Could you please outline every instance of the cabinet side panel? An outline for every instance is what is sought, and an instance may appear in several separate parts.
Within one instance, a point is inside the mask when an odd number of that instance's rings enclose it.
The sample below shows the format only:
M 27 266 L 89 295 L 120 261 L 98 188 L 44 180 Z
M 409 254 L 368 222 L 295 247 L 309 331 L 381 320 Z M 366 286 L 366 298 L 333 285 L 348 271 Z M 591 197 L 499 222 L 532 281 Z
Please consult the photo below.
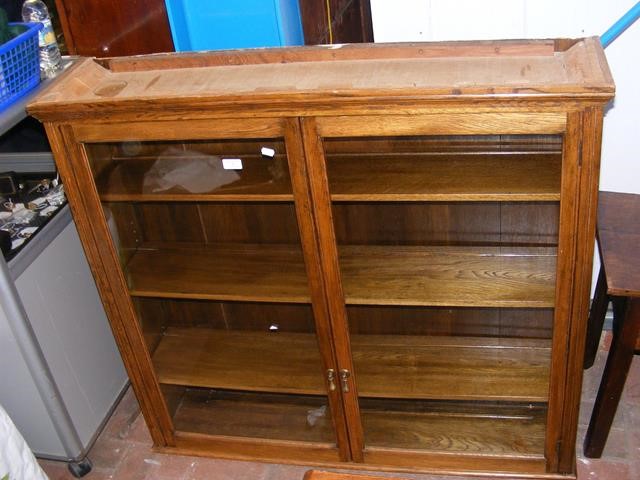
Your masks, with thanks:
M 576 257 L 575 278 L 573 287 L 571 323 L 568 336 L 569 340 L 568 350 L 567 377 L 563 417 L 562 443 L 559 452 L 558 470 L 562 473 L 575 473 L 575 447 L 583 371 L 583 364 L 590 291 L 595 235 L 601 144 L 603 112 L 600 108 L 587 108 L 583 114 L 582 135 L 581 165 L 578 190 L 579 194 L 577 215 L 579 220 L 576 231 Z
M 154 373 L 143 335 L 137 323 L 133 306 L 121 271 L 118 257 L 110 240 L 110 234 L 84 153 L 79 144 L 75 141 L 71 128 L 48 123 L 45 126 L 60 173 L 66 187 L 66 191 L 79 234 L 113 332 L 128 373 L 146 419 L 153 440 L 156 445 L 174 445 L 173 428 Z
M 572 474 L 575 470 L 575 445 L 585 339 L 585 325 L 588 309 L 595 227 L 602 110 L 594 108 L 568 114 L 563 155 L 562 180 L 562 192 L 560 212 L 560 228 L 557 269 L 556 310 L 554 322 L 553 347 L 549 399 L 549 413 L 545 451 L 548 461 L 548 471 Z

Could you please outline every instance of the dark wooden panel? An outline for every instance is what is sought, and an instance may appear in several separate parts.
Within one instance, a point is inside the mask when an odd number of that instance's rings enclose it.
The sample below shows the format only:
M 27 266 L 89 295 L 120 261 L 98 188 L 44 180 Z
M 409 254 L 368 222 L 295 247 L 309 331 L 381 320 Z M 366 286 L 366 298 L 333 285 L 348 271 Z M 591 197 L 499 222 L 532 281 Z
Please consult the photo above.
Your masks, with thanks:
M 300 244 L 297 221 L 293 202 L 268 204 L 260 203 L 245 203 L 201 204 L 199 208 L 201 213 L 207 241 L 211 243 L 225 243 L 229 242 L 248 243 L 277 243 Z
M 368 137 L 332 138 L 323 138 L 323 146 L 328 157 L 335 154 L 364 153 L 461 153 L 471 154 L 478 153 L 545 153 L 561 153 L 562 145 L 562 137 L 558 135 L 448 135 Z
M 505 309 L 500 311 L 500 335 L 506 337 L 540 338 L 551 339 L 554 327 L 553 320 L 554 313 L 552 309 Z
M 291 332 L 314 333 L 314 324 L 312 308 L 308 305 L 257 303 L 225 302 L 169 299 L 141 298 L 137 301 L 147 304 L 151 304 L 155 306 L 154 312 L 159 311 L 169 312 L 164 325 L 178 327 L 204 327 L 223 330 L 250 330 L 268 332 L 272 325 L 276 325 L 279 332 Z
M 306 45 L 337 43 L 352 43 L 373 42 L 373 32 L 369 0 L 311 0 L 299 1 Z
M 164 0 L 142 0 L 118 2 L 99 0 L 55 0 L 63 29 L 67 46 L 70 54 L 97 57 L 135 55 L 147 53 L 172 52 L 174 48 Z
M 174 326 L 193 327 L 200 326 L 221 329 L 225 329 L 227 325 L 222 304 L 217 302 L 204 302 L 180 300 L 154 300 L 165 304 L 165 308 L 169 314 L 169 325 Z
M 498 243 L 500 239 L 500 214 L 499 205 L 495 203 L 411 203 L 333 203 L 333 215 L 337 240 L 339 244 L 393 244 L 416 245 L 441 244 L 483 244 Z
M 337 240 L 340 244 L 427 245 L 501 244 L 508 245 L 556 245 L 558 228 L 558 203 L 554 202 L 453 202 L 418 202 L 409 204 L 398 202 L 334 202 L 333 215 Z
M 552 309 L 500 309 L 478 308 L 442 308 L 366 306 L 347 306 L 347 312 L 351 334 L 415 335 L 494 336 L 528 338 L 551 338 L 553 314 Z
M 559 215 L 559 202 L 513 203 L 506 202 L 501 205 L 500 219 L 501 235 L 501 242 L 506 244 L 558 245 Z
M 315 329 L 312 309 L 310 305 L 279 304 L 225 303 L 223 306 L 228 328 L 234 330 L 255 330 L 267 332 L 272 325 L 278 326 L 278 332 L 291 332 L 314 333 Z
M 192 203 L 181 204 L 161 203 L 140 203 L 135 205 L 137 212 L 139 225 L 142 230 L 145 242 L 190 242 L 203 243 L 207 240 L 200 219 L 199 205 Z

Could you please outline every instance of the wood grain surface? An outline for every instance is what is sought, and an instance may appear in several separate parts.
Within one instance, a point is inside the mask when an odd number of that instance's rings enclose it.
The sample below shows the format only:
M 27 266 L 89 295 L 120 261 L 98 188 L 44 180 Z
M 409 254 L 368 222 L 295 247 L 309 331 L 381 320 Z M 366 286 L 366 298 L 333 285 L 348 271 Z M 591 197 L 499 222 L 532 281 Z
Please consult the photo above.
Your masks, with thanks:
M 386 398 L 443 399 L 523 401 L 546 401 L 548 385 L 549 342 L 544 340 L 495 339 L 497 338 L 354 335 L 351 340 L 357 386 L 361 397 Z M 325 381 L 321 369 L 317 342 L 314 334 L 222 331 L 213 330 L 170 328 L 154 353 L 154 363 L 160 383 L 246 391 L 316 395 L 326 395 Z
M 410 408 L 385 401 L 365 402 L 361 403 L 367 448 L 391 447 L 434 452 L 445 451 L 459 454 L 540 456 L 544 439 L 545 408 L 538 405 L 504 405 L 462 404 L 458 402 L 428 402 L 412 404 Z M 249 437 L 282 440 L 292 440 L 332 444 L 334 438 L 326 402 L 319 398 L 305 397 L 289 397 L 282 395 L 262 395 L 194 389 L 187 392 L 174 418 L 178 430 L 185 432 L 236 437 Z
M 606 266 L 607 293 L 611 295 L 635 297 L 640 297 L 640 255 L 638 255 L 638 247 L 640 243 L 640 220 L 638 216 L 640 211 L 640 196 L 633 194 L 606 192 L 600 192 L 598 208 L 598 225 L 597 229 L 600 251 Z
M 536 55 L 497 55 L 485 57 L 470 53 L 468 45 L 454 43 L 443 47 L 444 58 L 436 58 L 424 53 L 421 58 L 403 58 L 401 50 L 392 58 L 376 58 L 376 48 L 366 49 L 366 59 L 345 61 L 294 61 L 287 63 L 269 63 L 234 65 L 232 60 L 223 66 L 192 68 L 178 68 L 179 60 L 174 61 L 172 70 L 141 70 L 125 72 L 110 71 L 92 60 L 84 60 L 75 70 L 74 78 L 65 77 L 43 92 L 29 106 L 29 112 L 43 119 L 63 114 L 68 118 L 80 118 L 88 114 L 87 105 L 94 105 L 90 116 L 132 113 L 132 107 L 138 116 L 152 114 L 157 120 L 164 116 L 161 112 L 171 103 L 174 108 L 173 113 L 180 115 L 178 105 L 182 105 L 192 115 L 198 110 L 214 110 L 233 103 L 237 111 L 244 105 L 251 104 L 254 116 L 259 105 L 274 113 L 273 106 L 286 98 L 289 110 L 296 103 L 308 106 L 321 101 L 326 109 L 327 98 L 332 98 L 332 107 L 336 112 L 343 105 L 359 99 L 370 106 L 374 99 L 412 97 L 412 101 L 430 96 L 458 101 L 481 96 L 485 98 L 503 96 L 508 100 L 530 101 L 536 98 L 548 98 L 561 95 L 565 98 L 581 98 L 602 101 L 612 97 L 613 84 L 597 38 L 589 38 L 572 45 L 567 51 Z M 443 49 L 439 44 L 424 44 L 417 49 L 423 52 Z M 508 41 L 490 43 L 488 48 L 500 49 L 515 44 Z M 339 47 L 337 55 L 344 56 L 340 51 L 351 52 L 352 47 Z M 310 53 L 299 57 L 307 60 L 314 55 Z M 413 52 L 416 47 L 407 47 L 407 52 Z M 141 103 L 146 109 L 140 112 Z
M 363 246 L 340 247 L 340 264 L 347 305 L 388 305 L 516 307 L 548 308 L 554 305 L 556 251 L 551 248 L 461 247 Z M 141 248 L 131 258 L 126 271 L 131 294 L 135 296 L 245 301 L 308 303 L 310 299 L 305 269 L 300 249 L 294 245 L 230 245 L 188 246 L 176 243 L 160 248 Z
M 585 325 L 589 300 L 603 111 L 615 89 L 599 40 L 593 39 L 315 47 L 77 61 L 29 105 L 29 111 L 45 122 L 82 240 L 111 324 L 156 447 L 167 452 L 328 465 L 336 467 L 545 478 L 574 478 Z M 191 154 L 198 168 L 206 158 L 232 153 L 246 157 L 246 175 L 202 188 L 143 183 L 167 145 Z M 328 401 L 333 431 L 324 423 L 321 433 L 304 431 L 304 408 L 315 409 Z M 276 160 L 259 162 L 253 148 L 264 139 L 277 147 Z M 327 370 L 346 371 L 345 382 L 328 391 Z M 282 316 L 282 332 L 266 332 Z M 295 411 L 295 423 L 280 419 Z M 188 431 L 173 429 L 176 420 Z

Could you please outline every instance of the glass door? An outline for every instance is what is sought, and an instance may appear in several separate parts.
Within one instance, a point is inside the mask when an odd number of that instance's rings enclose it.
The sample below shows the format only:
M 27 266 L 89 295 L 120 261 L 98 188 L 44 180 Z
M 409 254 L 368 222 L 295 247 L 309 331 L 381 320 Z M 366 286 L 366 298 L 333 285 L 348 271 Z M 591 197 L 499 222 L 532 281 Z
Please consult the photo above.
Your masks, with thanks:
M 322 138 L 320 146 L 325 162 L 341 287 L 344 300 L 353 371 L 344 373 L 355 381 L 366 463 L 377 463 L 375 453 L 398 449 L 419 454 L 533 458 L 543 461 L 549 389 L 550 356 L 554 314 L 562 147 L 561 136 L 526 135 L 485 136 L 399 136 Z
M 283 137 L 258 139 L 173 141 L 139 141 L 86 143 L 85 149 L 105 215 L 138 318 L 175 430 L 181 432 L 250 439 L 309 442 L 335 448 L 336 437 L 327 395 L 326 362 L 317 339 L 310 284 L 307 273 L 295 205 L 286 143 Z

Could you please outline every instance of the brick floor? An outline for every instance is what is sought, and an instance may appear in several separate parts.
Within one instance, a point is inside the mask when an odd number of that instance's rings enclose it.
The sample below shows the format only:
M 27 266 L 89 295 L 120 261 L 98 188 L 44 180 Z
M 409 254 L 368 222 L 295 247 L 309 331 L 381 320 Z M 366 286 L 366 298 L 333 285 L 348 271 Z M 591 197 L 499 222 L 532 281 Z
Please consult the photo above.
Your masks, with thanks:
M 151 441 L 134 396 L 129 389 L 123 398 L 90 452 L 89 457 L 94 465 L 93 471 L 84 478 L 88 480 L 114 479 L 121 480 L 170 480 L 300 480 L 309 467 L 223 460 L 184 456 L 163 455 L 151 451 Z M 606 357 L 607 338 L 604 338 L 595 365 L 585 373 L 577 446 L 579 480 L 640 480 L 640 356 L 635 357 L 603 457 L 597 460 L 585 459 L 582 454 L 582 443 Z M 68 471 L 65 463 L 41 460 L 41 465 L 52 480 L 70 480 L 74 478 Z M 416 480 L 444 480 L 452 477 L 424 475 L 406 475 L 375 473 L 383 477 L 393 476 Z

